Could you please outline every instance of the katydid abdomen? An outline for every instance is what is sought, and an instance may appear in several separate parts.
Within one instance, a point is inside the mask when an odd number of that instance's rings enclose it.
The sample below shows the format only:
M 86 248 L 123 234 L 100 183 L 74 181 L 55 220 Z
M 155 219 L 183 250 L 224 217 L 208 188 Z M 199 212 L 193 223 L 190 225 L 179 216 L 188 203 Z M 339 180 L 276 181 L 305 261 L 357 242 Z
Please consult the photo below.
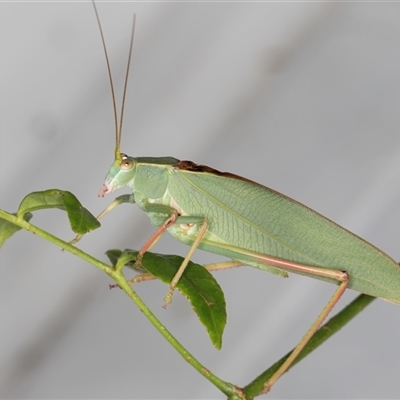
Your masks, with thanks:
M 392 258 L 369 243 L 309 208 L 294 200 L 275 191 L 251 181 L 229 173 L 222 173 L 211 168 L 172 158 L 135 158 L 127 157 L 123 168 L 114 163 L 106 180 L 105 194 L 125 185 L 131 186 L 136 203 L 147 213 L 154 224 L 159 226 L 168 216 L 164 214 L 152 211 L 158 205 L 168 206 L 177 211 L 180 216 L 192 217 L 196 220 L 203 219 L 208 223 L 207 230 L 197 247 L 206 251 L 223 255 L 246 264 L 283 276 L 287 275 L 284 269 L 269 266 L 262 256 L 270 256 L 301 264 L 349 272 L 349 288 L 396 303 L 400 303 L 400 267 Z M 169 233 L 182 242 L 191 245 L 197 237 L 200 223 L 177 223 L 168 228 Z M 301 273 L 314 278 L 335 282 L 329 278 Z

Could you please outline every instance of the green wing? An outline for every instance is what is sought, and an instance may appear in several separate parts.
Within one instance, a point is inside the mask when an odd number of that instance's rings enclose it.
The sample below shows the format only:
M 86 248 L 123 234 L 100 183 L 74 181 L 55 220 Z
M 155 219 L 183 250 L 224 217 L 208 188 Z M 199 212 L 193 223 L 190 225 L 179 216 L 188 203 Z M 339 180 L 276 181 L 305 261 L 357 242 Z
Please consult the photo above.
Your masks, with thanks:
M 186 215 L 206 217 L 209 223 L 209 237 L 204 240 L 199 247 L 212 252 L 224 255 L 256 267 L 263 268 L 257 260 L 257 255 L 249 256 L 249 252 L 259 253 L 303 264 L 350 272 L 350 288 L 400 304 L 400 267 L 393 259 L 372 245 L 309 208 L 277 192 L 242 178 L 212 170 L 202 172 L 176 169 L 171 171 L 169 180 L 168 191 L 171 197 Z

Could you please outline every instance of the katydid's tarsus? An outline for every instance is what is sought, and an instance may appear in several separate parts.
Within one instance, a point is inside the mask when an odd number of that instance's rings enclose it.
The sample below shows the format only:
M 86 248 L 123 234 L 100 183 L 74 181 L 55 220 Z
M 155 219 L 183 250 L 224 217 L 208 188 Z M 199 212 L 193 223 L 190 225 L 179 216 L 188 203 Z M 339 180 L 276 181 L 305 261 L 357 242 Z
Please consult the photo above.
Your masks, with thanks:
M 198 248 L 213 253 L 225 256 L 237 262 L 285 277 L 291 272 L 331 282 L 338 285 L 331 299 L 287 360 L 265 385 L 265 393 L 289 367 L 338 301 L 344 292 L 348 288 L 395 303 L 400 303 L 400 268 L 397 262 L 376 247 L 295 200 L 259 184 L 233 174 L 220 172 L 214 169 L 188 161 L 181 161 L 172 157 L 130 157 L 120 152 L 122 120 L 133 38 L 133 29 L 121 113 L 118 124 L 118 119 L 110 67 L 106 52 L 107 67 L 111 85 L 116 131 L 115 160 L 110 169 L 99 195 L 103 196 L 125 186 L 132 188 L 132 199 L 149 217 L 152 224 L 159 228 L 141 250 L 141 254 L 150 249 L 165 231 L 191 248 L 170 287 L 166 302 L 170 302 L 176 284 L 193 252 Z M 94 5 L 99 26 L 101 31 L 100 21 Z M 104 50 L 105 41 L 101 32 Z

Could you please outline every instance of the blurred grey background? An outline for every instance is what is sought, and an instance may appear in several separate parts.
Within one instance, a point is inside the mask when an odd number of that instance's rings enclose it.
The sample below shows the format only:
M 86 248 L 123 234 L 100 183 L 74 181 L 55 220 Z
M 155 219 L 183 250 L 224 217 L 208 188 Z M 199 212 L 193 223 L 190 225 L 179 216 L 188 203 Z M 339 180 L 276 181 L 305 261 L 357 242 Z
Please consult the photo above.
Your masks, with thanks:
M 242 175 L 282 192 L 306 204 L 382 248 L 393 257 L 400 260 L 400 4 L 391 3 L 138 3 L 98 3 L 119 99 L 121 94 L 133 12 L 138 14 L 133 59 L 121 150 L 135 156 L 174 156 Z M 177 355 L 121 291 L 108 291 L 109 279 L 92 266 L 23 231 L 4 244 L 0 252 L 0 392 L 1 398 L 224 398 Z M 0 3 L 0 183 L 0 207 L 13 212 L 27 192 L 55 187 L 72 191 L 95 215 L 114 198 L 98 199 L 96 194 L 113 159 L 114 125 L 104 56 L 92 6 L 89 2 L 39 3 Z M 161 307 L 167 287 L 156 281 L 135 287 L 167 327 L 212 371 L 227 380 L 242 386 L 292 348 L 299 340 L 333 292 L 334 286 L 298 276 L 282 279 L 249 267 L 216 274 L 228 303 L 228 321 L 221 352 L 214 349 L 186 300 L 178 294 L 166 312 Z M 337 335 L 282 378 L 271 391 L 270 398 L 398 398 L 400 391 L 400 307 L 377 300 Z M 82 239 L 81 248 L 105 260 L 104 251 L 110 248 L 139 248 L 154 230 L 145 216 L 133 207 L 123 206 L 104 219 L 102 228 Z M 36 212 L 33 222 L 68 240 L 74 237 L 61 210 Z M 155 248 L 158 252 L 185 254 L 187 248 L 165 236 Z M 199 251 L 194 259 L 204 264 L 218 259 Z M 348 291 L 337 311 L 358 294 Z

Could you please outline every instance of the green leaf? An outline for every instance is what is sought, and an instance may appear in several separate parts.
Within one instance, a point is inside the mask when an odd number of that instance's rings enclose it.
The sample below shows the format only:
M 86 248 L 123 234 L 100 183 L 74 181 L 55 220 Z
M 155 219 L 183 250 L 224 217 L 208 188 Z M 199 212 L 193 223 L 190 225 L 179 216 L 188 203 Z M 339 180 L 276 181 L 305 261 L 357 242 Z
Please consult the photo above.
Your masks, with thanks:
M 12 236 L 13 234 L 21 229 L 20 227 L 10 222 L 0 218 L 0 247 L 3 247 L 2 246 L 6 240 Z M 28 221 L 32 218 L 32 214 L 31 213 L 27 213 L 23 215 L 24 220 Z M 15 212 L 14 215 L 16 215 Z
M 136 260 L 138 252 L 133 250 L 128 249 L 124 252 L 118 249 L 112 249 L 105 252 L 111 263 L 116 269 L 122 269 L 123 266 L 126 266 L 138 272 L 142 273 L 148 271 L 140 265 L 136 265 Z
M 194 263 L 190 261 L 178 283 L 177 288 L 190 302 L 201 323 L 204 325 L 213 345 L 220 350 L 222 343 L 222 336 L 227 320 L 225 299 L 221 288 L 211 273 L 201 265 Z M 185 258 L 175 255 L 168 255 L 146 252 L 143 257 L 141 264 L 143 268 L 163 282 L 169 284 L 172 280 Z M 118 250 L 112 250 L 106 253 L 113 264 L 116 265 L 119 257 L 123 257 L 127 254 L 136 257 L 139 252 L 127 249 L 118 255 Z
M 56 189 L 51 189 L 45 191 L 33 192 L 24 197 L 20 205 L 18 211 L 17 216 L 20 217 L 26 214 L 26 213 L 43 209 L 56 208 L 66 211 L 68 216 L 71 227 L 74 232 L 80 234 L 84 234 L 98 228 L 100 225 L 99 221 L 85 208 L 81 204 L 77 198 L 70 192 Z
M 50 189 L 45 191 L 33 192 L 25 196 L 21 202 L 19 206 L 17 216 L 20 217 L 26 213 L 49 208 L 55 208 L 64 209 L 62 198 L 62 191 Z
M 95 216 L 92 215 L 87 209 L 83 207 L 79 201 L 71 192 L 65 191 L 63 194 L 63 200 L 65 208 L 67 212 L 71 227 L 74 232 L 80 234 L 84 234 L 99 227 L 100 227 L 100 223 Z

